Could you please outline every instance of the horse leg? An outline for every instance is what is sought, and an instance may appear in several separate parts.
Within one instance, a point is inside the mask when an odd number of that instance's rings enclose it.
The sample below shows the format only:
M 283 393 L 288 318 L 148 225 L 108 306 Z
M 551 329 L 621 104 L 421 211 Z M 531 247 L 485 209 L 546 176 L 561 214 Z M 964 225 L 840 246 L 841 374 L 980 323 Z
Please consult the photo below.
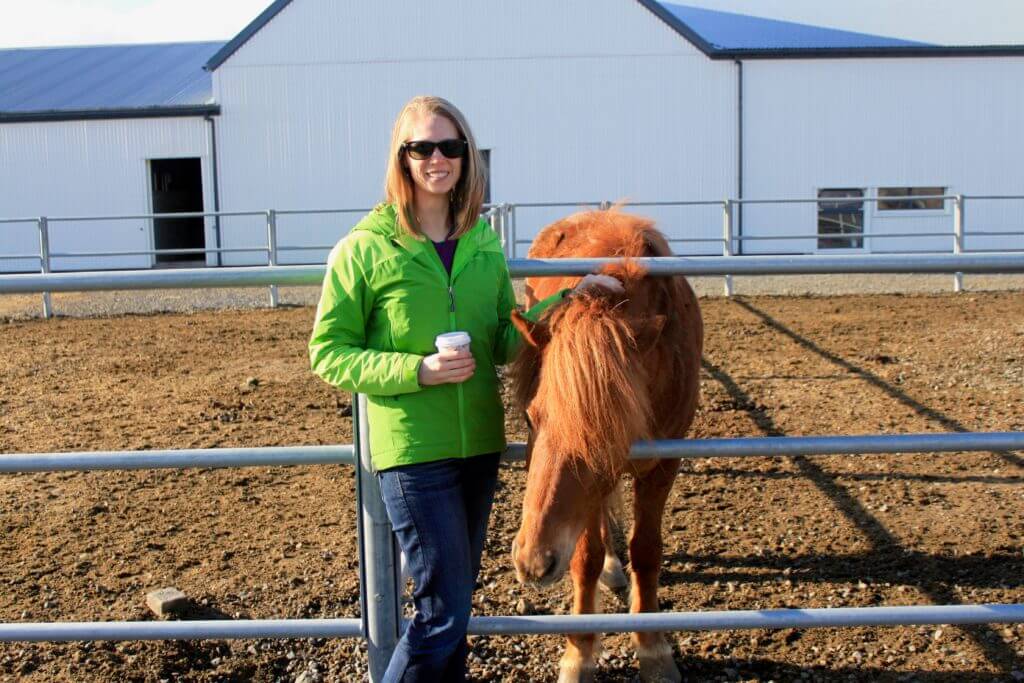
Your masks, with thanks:
M 599 610 L 597 582 L 601 573 L 604 553 L 601 537 L 601 522 L 602 512 L 598 510 L 587 523 L 577 543 L 570 565 L 570 569 L 574 592 L 573 614 L 595 613 Z M 559 683 L 575 683 L 593 680 L 596 667 L 596 655 L 600 646 L 595 634 L 574 634 L 567 637 L 566 650 L 559 664 Z
M 663 460 L 644 476 L 635 480 L 634 511 L 634 522 L 629 545 L 632 576 L 631 613 L 659 611 L 657 592 L 662 554 L 661 522 L 665 503 L 672 486 L 678 466 L 678 460 Z M 640 663 L 640 679 L 646 683 L 661 682 L 679 683 L 681 675 L 674 661 L 671 648 L 661 632 L 637 632 L 632 635 Z
M 628 580 L 615 550 L 611 527 L 611 510 L 605 509 L 602 513 L 601 535 L 604 552 L 603 568 L 600 577 L 600 583 L 607 588 L 614 591 L 620 591 L 628 587 Z

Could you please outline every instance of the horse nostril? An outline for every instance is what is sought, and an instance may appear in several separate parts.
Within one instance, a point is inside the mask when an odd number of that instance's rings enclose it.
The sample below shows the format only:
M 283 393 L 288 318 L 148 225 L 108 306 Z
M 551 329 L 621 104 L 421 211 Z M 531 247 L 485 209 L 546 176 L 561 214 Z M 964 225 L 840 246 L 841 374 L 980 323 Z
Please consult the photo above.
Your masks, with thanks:
M 549 551 L 545 556 L 545 565 L 538 578 L 542 581 L 549 579 L 555 570 L 557 565 L 557 559 L 553 553 Z

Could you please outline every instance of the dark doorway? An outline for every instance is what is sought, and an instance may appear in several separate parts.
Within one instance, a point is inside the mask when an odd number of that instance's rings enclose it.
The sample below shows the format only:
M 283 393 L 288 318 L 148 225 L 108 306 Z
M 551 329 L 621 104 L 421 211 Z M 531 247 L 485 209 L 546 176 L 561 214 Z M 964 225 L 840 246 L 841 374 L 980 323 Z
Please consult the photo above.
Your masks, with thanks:
M 203 200 L 201 164 L 199 158 L 182 158 L 178 159 L 154 159 L 150 161 L 153 213 L 169 213 L 203 212 Z M 156 250 L 173 249 L 205 249 L 204 220 L 201 216 L 176 219 L 154 219 L 154 242 Z M 199 252 L 183 254 L 156 254 L 156 264 L 192 261 L 205 261 L 204 255 Z

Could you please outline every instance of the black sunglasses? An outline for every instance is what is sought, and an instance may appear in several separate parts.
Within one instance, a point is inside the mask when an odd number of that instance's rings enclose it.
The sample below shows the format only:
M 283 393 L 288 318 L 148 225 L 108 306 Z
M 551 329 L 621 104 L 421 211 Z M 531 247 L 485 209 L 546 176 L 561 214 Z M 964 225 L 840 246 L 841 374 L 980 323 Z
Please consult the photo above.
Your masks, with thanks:
M 428 159 L 433 155 L 435 148 L 439 149 L 444 157 L 451 159 L 460 158 L 465 155 L 468 145 L 467 141 L 463 139 L 446 139 L 437 142 L 424 140 L 406 142 L 400 147 L 412 158 L 418 160 Z

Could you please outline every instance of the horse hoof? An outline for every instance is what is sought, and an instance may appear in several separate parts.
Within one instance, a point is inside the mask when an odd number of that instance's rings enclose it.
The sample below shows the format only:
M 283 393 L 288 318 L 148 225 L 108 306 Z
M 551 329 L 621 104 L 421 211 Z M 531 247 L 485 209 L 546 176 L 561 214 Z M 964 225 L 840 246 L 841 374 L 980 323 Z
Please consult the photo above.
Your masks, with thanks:
M 559 670 L 558 683 L 591 683 L 595 680 L 596 664 L 592 661 L 587 661 L 575 658 L 568 653 L 563 657 L 559 663 Z
M 680 672 L 673 659 L 672 660 L 671 656 L 662 658 L 640 660 L 640 680 L 644 683 L 681 683 L 682 677 Z
M 606 557 L 602 571 L 599 580 L 600 584 L 611 591 L 620 591 L 624 590 L 628 587 L 629 583 L 628 579 L 623 569 L 620 561 L 614 557 Z
M 558 683 L 592 683 L 595 679 L 595 668 L 580 669 L 574 667 L 570 668 L 562 667 L 559 672 Z

